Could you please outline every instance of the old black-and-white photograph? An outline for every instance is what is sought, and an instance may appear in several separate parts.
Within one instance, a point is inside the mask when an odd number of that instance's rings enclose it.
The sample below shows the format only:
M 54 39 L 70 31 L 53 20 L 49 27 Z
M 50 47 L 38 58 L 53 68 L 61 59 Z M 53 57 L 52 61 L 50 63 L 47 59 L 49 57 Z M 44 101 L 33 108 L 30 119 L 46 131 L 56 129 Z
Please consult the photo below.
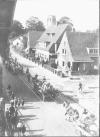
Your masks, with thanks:
M 0 137 L 6 136 L 11 137 L 21 137 L 30 136 L 35 137 L 58 136 L 64 136 L 69 137 L 73 136 L 80 137 L 99 137 L 99 62 L 100 64 L 99 55 L 99 0 L 0 0 Z

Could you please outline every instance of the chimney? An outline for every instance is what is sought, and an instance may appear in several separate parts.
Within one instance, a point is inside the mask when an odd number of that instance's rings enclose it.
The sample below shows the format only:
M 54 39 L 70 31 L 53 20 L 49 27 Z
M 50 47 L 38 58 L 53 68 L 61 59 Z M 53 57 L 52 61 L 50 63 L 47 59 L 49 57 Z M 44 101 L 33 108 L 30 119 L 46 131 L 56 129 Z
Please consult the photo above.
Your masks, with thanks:
M 57 44 L 55 42 L 55 54 L 57 50 Z
M 49 15 L 47 19 L 47 27 L 52 26 L 56 26 L 57 24 L 56 17 L 53 15 Z

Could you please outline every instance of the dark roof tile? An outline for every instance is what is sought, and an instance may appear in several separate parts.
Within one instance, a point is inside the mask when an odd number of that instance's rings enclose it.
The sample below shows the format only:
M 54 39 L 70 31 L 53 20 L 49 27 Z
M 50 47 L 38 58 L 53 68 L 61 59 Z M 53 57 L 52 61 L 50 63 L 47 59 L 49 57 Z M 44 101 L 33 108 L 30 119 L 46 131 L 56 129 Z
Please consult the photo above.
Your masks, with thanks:
M 74 61 L 85 61 L 89 62 L 87 61 L 92 61 L 89 56 L 87 50 L 87 48 L 97 48 L 98 46 L 98 38 L 97 34 L 93 33 L 89 33 L 77 32 L 69 32 L 71 33 L 67 33 L 69 45 L 70 45 L 71 52 L 74 59 Z
M 43 33 L 42 31 L 29 31 L 29 40 L 30 48 L 34 48 L 38 40 L 41 36 Z

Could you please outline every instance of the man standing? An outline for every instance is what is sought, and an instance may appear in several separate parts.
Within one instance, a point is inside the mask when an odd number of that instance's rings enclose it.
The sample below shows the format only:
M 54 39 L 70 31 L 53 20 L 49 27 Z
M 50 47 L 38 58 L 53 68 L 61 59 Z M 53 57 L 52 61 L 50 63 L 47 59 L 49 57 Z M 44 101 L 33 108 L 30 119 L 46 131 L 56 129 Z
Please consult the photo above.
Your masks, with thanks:
M 81 82 L 80 81 L 79 86 L 79 90 L 82 94 L 83 86 Z

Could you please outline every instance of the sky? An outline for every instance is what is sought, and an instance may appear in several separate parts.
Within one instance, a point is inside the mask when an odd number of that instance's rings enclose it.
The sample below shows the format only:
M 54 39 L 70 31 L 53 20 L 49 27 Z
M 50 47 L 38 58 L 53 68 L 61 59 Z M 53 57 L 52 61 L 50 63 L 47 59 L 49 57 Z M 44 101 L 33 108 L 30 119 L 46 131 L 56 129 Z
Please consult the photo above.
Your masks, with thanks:
M 69 17 L 74 25 L 74 26 L 77 31 L 81 31 L 94 30 L 98 28 L 99 24 L 99 0 L 17 0 L 16 8 L 15 10 L 14 19 L 19 20 L 25 27 L 25 24 L 26 20 L 30 18 L 32 16 L 37 17 L 43 22 L 46 27 L 47 23 L 47 17 L 50 15 L 55 15 L 57 20 L 58 21 L 61 17 L 65 16 Z

